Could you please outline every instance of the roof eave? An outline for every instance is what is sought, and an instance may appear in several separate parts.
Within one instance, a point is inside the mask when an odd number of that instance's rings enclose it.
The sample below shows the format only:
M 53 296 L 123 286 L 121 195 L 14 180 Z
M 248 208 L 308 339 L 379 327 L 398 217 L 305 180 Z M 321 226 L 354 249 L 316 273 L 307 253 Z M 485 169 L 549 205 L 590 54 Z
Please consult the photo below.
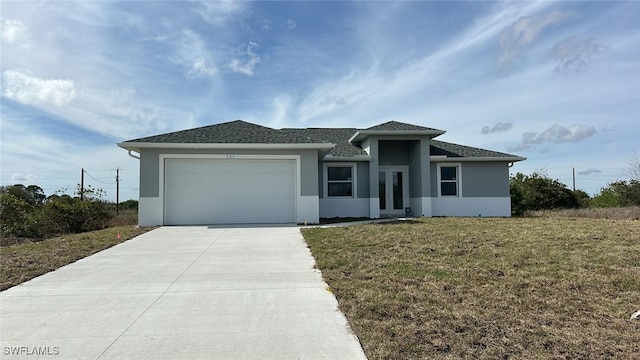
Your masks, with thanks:
M 344 162 L 355 161 L 371 161 L 372 157 L 369 155 L 361 155 L 345 156 L 341 156 L 331 155 L 329 154 L 322 158 L 322 161 L 340 161 Z
M 211 150 L 224 149 L 260 149 L 264 150 L 273 149 L 306 149 L 329 150 L 334 148 L 336 144 L 328 143 L 247 143 L 166 143 L 144 142 L 123 142 L 116 144 L 122 148 L 138 152 L 142 149 L 190 149 L 194 150 L 203 149 Z
M 503 162 L 514 162 L 523 161 L 527 158 L 518 156 L 502 157 L 457 157 L 435 156 L 430 156 L 430 162 L 494 162 L 498 161 Z
M 367 137 L 371 135 L 384 136 L 429 136 L 431 139 L 446 133 L 446 131 L 433 129 L 435 130 L 359 130 L 347 141 L 352 142 L 357 142 L 361 141 Z

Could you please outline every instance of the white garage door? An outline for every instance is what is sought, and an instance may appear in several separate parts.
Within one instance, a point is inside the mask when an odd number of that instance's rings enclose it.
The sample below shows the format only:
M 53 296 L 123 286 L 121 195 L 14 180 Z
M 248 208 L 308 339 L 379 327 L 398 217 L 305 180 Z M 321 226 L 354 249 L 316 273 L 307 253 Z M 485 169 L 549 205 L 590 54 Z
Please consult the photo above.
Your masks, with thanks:
M 249 159 L 165 159 L 165 225 L 211 224 L 258 223 L 295 223 L 295 201 L 296 197 L 295 160 Z

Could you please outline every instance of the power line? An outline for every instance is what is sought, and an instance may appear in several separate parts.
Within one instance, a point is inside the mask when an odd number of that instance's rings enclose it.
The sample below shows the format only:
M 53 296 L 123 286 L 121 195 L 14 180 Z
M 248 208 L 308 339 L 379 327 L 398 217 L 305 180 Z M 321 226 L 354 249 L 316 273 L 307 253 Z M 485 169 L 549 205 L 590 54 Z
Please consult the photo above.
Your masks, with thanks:
M 99 180 L 92 176 L 85 170 L 84 169 L 84 173 L 91 178 L 96 181 L 103 184 L 110 185 L 116 184 L 116 182 L 106 182 Z

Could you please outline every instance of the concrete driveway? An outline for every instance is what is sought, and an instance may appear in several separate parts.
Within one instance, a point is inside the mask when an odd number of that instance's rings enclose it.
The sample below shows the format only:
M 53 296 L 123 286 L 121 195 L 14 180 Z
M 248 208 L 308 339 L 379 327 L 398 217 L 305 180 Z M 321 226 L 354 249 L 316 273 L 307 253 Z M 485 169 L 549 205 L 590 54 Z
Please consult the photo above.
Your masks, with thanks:
M 365 359 L 361 346 L 349 328 L 344 316 L 338 309 L 335 297 L 329 292 L 297 227 L 163 227 L 0 293 L 0 340 L 3 359 L 35 358 L 78 359 Z

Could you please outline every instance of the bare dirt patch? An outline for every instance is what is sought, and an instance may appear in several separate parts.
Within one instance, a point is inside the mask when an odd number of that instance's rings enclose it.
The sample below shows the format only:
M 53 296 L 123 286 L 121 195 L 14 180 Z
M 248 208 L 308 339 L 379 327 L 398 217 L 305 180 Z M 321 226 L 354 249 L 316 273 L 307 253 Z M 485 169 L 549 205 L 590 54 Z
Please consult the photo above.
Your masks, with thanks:
M 370 359 L 483 358 L 639 358 L 640 320 L 630 320 L 630 315 L 640 309 L 640 222 L 633 220 L 550 218 L 479 219 L 475 218 L 436 218 L 416 221 L 321 229 L 304 229 L 303 233 L 322 272 Z

